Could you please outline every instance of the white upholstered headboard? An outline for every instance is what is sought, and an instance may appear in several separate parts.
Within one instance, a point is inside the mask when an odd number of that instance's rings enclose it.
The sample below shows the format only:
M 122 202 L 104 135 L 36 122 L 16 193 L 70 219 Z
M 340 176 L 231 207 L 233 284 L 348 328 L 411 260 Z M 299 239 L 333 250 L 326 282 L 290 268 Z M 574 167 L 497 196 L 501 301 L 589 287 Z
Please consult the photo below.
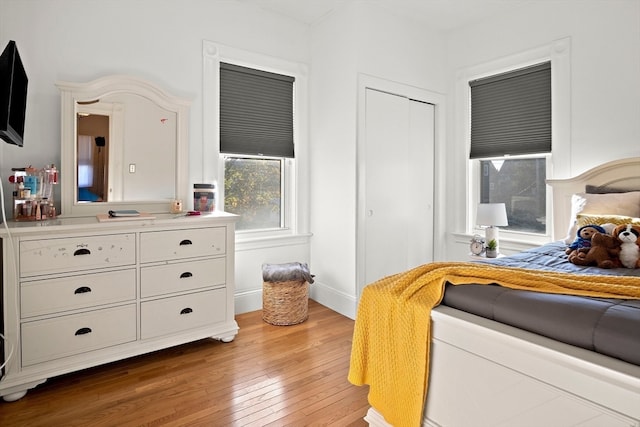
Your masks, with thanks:
M 547 184 L 552 187 L 553 207 L 553 239 L 558 240 L 564 238 L 568 231 L 571 212 L 571 196 L 576 193 L 584 193 L 586 184 L 601 187 L 609 187 L 617 189 L 640 190 L 640 157 L 634 157 L 609 162 L 598 166 L 575 177 L 567 179 L 547 180 Z

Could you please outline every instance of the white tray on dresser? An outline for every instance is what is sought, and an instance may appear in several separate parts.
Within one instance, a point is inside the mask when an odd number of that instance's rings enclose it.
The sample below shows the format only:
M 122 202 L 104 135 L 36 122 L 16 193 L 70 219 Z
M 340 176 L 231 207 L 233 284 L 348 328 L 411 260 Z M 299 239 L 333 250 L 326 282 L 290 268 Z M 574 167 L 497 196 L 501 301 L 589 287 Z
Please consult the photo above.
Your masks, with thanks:
M 95 217 L 59 219 L 26 223 L 11 222 L 0 228 L 3 258 L 2 273 L 2 332 L 6 339 L 0 355 L 0 365 L 6 362 L 0 382 L 0 395 L 7 401 L 20 399 L 30 389 L 54 376 L 205 338 L 215 338 L 229 343 L 239 331 L 234 316 L 234 283 L 235 215 L 220 212 L 201 216 L 158 215 L 150 220 L 99 222 Z

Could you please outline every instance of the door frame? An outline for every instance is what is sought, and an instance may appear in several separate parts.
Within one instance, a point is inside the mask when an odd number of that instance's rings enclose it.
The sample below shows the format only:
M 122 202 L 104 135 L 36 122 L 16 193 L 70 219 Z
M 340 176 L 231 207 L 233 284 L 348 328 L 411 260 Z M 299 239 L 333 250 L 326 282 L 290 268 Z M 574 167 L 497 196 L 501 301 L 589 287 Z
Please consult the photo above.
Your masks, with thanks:
M 433 203 L 434 241 L 442 241 L 441 245 L 434 244 L 433 252 L 434 260 L 440 259 L 445 252 L 444 240 L 444 203 L 441 203 L 441 197 L 445 188 L 440 165 L 444 165 L 445 153 L 441 147 L 445 147 L 445 95 L 413 86 L 359 73 L 358 77 L 356 151 L 356 270 L 356 307 L 359 301 L 362 290 L 366 285 L 365 280 L 365 256 L 364 252 L 365 244 L 366 197 L 365 186 L 365 156 L 366 134 L 365 130 L 366 116 L 366 89 L 371 89 L 411 99 L 417 101 L 433 104 L 435 108 L 434 163 L 434 190 Z

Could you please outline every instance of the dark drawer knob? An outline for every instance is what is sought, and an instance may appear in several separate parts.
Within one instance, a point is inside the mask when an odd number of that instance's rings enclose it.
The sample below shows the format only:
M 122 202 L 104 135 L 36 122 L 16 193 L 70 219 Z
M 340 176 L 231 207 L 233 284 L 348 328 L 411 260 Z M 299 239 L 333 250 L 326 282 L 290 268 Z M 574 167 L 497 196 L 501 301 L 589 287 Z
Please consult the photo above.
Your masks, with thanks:
M 180 275 L 180 278 L 189 278 L 193 276 L 194 275 L 190 272 L 185 272 Z
M 184 239 L 186 240 L 182 240 L 179 245 L 181 246 L 192 245 L 192 241 L 188 239 Z
M 74 291 L 74 294 L 79 294 L 88 293 L 92 291 L 91 288 L 90 288 L 86 286 L 82 286 L 78 288 Z
M 92 332 L 91 328 L 85 327 L 78 329 L 75 333 L 76 336 L 88 334 Z
M 192 313 L 193 311 L 192 309 L 187 307 L 187 308 L 182 309 L 180 313 L 181 315 L 186 314 Z
M 79 249 L 74 252 L 74 256 L 86 255 L 90 255 L 91 253 L 91 251 L 87 249 L 83 248 L 81 249 Z

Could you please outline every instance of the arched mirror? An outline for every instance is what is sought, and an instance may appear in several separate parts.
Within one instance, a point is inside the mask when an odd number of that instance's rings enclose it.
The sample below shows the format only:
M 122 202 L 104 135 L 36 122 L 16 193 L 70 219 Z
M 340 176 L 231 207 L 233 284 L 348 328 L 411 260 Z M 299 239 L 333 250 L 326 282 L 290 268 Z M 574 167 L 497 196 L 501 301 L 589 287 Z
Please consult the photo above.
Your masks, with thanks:
M 147 81 L 129 76 L 108 76 L 86 83 L 57 82 L 57 86 L 61 92 L 62 122 L 61 173 L 61 203 L 62 215 L 71 217 L 90 216 L 113 209 L 133 209 L 153 213 L 169 212 L 171 201 L 175 199 L 188 199 L 188 120 L 189 102 L 172 96 Z

